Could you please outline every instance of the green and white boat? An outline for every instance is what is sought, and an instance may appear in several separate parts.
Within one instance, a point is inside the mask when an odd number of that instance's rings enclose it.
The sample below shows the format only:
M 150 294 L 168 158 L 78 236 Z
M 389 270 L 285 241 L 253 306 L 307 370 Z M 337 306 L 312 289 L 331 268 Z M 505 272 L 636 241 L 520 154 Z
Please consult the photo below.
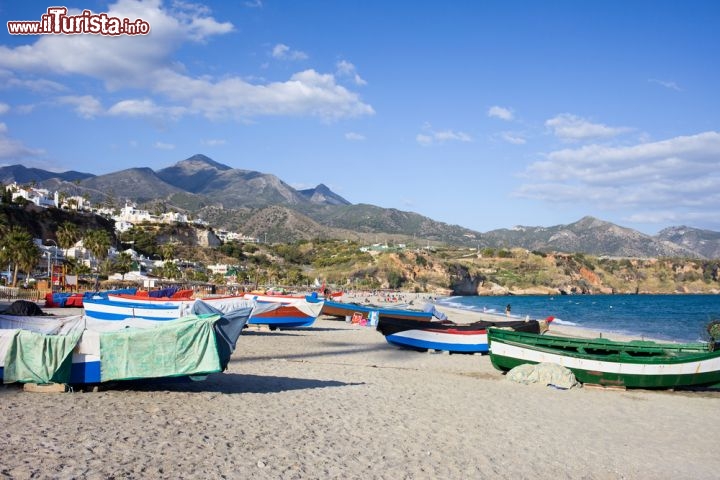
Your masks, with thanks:
M 494 328 L 489 328 L 488 335 L 491 361 L 494 367 L 502 371 L 507 371 L 521 364 L 554 363 L 570 369 L 581 383 L 632 388 L 668 388 L 705 387 L 720 388 L 720 347 L 715 342 L 682 344 L 634 340 L 626 342 L 621 342 L 600 338 L 587 339 L 535 334 Z

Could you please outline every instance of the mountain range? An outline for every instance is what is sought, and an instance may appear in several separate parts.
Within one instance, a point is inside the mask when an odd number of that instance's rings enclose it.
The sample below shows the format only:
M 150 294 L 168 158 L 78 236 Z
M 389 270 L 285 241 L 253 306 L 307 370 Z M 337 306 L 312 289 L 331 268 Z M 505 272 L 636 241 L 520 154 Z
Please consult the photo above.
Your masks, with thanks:
M 32 184 L 69 195 L 85 195 L 94 203 L 117 207 L 128 201 L 154 212 L 177 210 L 208 221 L 213 227 L 236 231 L 272 242 L 281 242 L 317 238 L 341 238 L 373 242 L 415 243 L 419 245 L 445 243 L 477 248 L 506 248 L 521 247 L 529 250 L 572 252 L 619 257 L 663 257 L 720 258 L 720 233 L 682 226 L 666 228 L 657 235 L 652 236 L 591 217 L 585 217 L 574 223 L 549 227 L 520 226 L 481 233 L 461 226 L 442 223 L 416 213 L 366 204 L 352 204 L 322 184 L 312 189 L 296 190 L 275 175 L 230 167 L 199 154 L 157 171 L 150 168 L 133 168 L 102 175 L 70 171 L 59 173 L 16 165 L 0 167 L 0 183 Z

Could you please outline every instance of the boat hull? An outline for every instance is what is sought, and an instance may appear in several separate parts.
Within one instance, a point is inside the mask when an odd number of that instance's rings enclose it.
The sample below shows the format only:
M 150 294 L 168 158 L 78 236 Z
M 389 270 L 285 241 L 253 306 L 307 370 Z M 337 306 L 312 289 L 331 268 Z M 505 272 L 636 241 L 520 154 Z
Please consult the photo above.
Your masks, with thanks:
M 122 320 L 128 318 L 139 318 L 157 321 L 165 321 L 179 318 L 191 314 L 197 302 L 202 302 L 223 313 L 228 313 L 254 305 L 253 301 L 247 300 L 241 296 L 213 297 L 198 299 L 143 298 L 130 295 L 108 295 L 86 298 L 84 304 L 84 310 L 87 317 L 99 320 Z
M 388 343 L 398 346 L 422 351 L 429 350 L 433 350 L 448 351 L 452 353 L 486 353 L 488 350 L 487 335 L 485 330 L 461 333 L 450 331 L 424 330 L 405 330 L 385 337 Z
M 507 371 L 521 364 L 554 363 L 570 369 L 578 381 L 584 383 L 631 388 L 643 388 L 654 389 L 720 385 L 720 351 L 710 351 L 705 344 L 655 344 L 651 342 L 599 342 L 591 340 L 578 339 L 571 352 L 559 352 L 557 345 L 569 345 L 563 337 L 519 335 L 514 332 L 502 332 L 491 329 L 489 335 L 491 361 L 494 367 L 502 371 Z
M 84 304 L 84 309 L 86 316 L 100 320 L 122 320 L 128 318 L 142 318 L 157 321 L 165 321 L 180 318 L 183 312 L 193 302 L 181 301 L 153 302 L 132 302 L 124 300 L 120 301 L 102 298 L 85 299 Z
M 537 321 L 493 322 L 482 321 L 469 324 L 458 324 L 448 321 L 441 322 L 385 317 L 381 316 L 377 328 L 385 337 L 388 343 L 399 346 L 419 350 L 440 350 L 455 353 L 488 353 L 487 327 L 494 325 L 502 325 L 508 328 L 522 329 L 526 331 L 539 332 L 541 324 Z
M 326 300 L 321 311 L 322 315 L 344 318 L 359 313 L 362 317 L 367 319 L 372 310 L 369 307 L 352 303 L 347 303 L 331 301 Z
M 300 300 L 289 304 L 284 304 L 257 302 L 260 307 L 258 312 L 253 314 L 248 321 L 248 324 L 262 325 L 266 325 L 273 329 L 278 328 L 288 328 L 309 327 L 313 325 L 322 308 L 322 303 L 311 303 L 304 300 Z M 263 311 L 263 307 L 269 307 Z
M 348 303 L 325 300 L 321 313 L 325 315 L 343 318 L 359 314 L 366 319 L 374 312 L 378 312 L 378 318 L 390 318 L 410 320 L 431 320 L 433 316 L 432 312 L 423 311 L 398 308 L 392 308 L 370 305 L 364 305 L 353 303 Z

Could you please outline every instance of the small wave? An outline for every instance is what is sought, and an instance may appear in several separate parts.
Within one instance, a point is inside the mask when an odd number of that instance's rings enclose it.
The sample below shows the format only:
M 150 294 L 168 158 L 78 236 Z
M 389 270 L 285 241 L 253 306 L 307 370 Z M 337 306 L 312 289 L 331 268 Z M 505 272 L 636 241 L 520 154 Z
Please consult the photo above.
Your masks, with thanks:
M 452 301 L 454 300 L 464 298 L 461 296 L 452 296 L 448 297 L 444 297 L 439 300 L 441 301 Z
M 459 297 L 447 297 L 449 298 L 444 298 L 436 301 L 436 304 L 448 307 L 467 310 L 473 310 L 473 308 L 468 306 L 463 303 L 452 301 L 454 299 L 461 298 Z
M 558 318 L 554 318 L 553 321 L 553 323 L 555 323 L 559 325 L 574 326 L 576 326 L 579 325 L 575 322 L 563 320 Z
M 440 306 L 473 312 L 497 313 L 499 311 L 494 308 L 490 308 L 471 305 L 467 305 L 466 303 L 456 302 L 452 301 L 452 299 L 459 299 L 463 297 L 457 296 L 455 297 L 448 297 L 441 299 L 436 302 Z

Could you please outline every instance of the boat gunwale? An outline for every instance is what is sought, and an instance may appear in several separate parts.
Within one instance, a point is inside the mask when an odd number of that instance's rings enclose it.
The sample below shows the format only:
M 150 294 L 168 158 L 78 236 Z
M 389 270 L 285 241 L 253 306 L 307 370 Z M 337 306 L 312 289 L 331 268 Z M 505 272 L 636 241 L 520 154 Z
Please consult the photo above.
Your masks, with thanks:
M 701 343 L 687 343 L 683 344 L 663 343 L 658 343 L 650 341 L 635 341 L 623 342 L 600 338 L 588 339 L 573 337 L 564 337 L 552 335 L 538 335 L 529 333 L 504 330 L 491 327 L 488 331 L 488 341 L 492 353 L 492 342 L 502 343 L 516 347 L 572 358 L 617 363 L 648 364 L 677 364 L 690 363 L 720 357 L 720 349 L 713 351 L 709 350 L 708 345 Z M 579 349 L 617 350 L 617 352 L 603 354 L 584 351 L 576 351 L 566 350 L 561 347 L 562 344 Z M 656 354 L 651 356 L 635 356 L 627 350 L 636 353 L 645 353 Z M 526 343 L 520 339 L 533 340 Z

